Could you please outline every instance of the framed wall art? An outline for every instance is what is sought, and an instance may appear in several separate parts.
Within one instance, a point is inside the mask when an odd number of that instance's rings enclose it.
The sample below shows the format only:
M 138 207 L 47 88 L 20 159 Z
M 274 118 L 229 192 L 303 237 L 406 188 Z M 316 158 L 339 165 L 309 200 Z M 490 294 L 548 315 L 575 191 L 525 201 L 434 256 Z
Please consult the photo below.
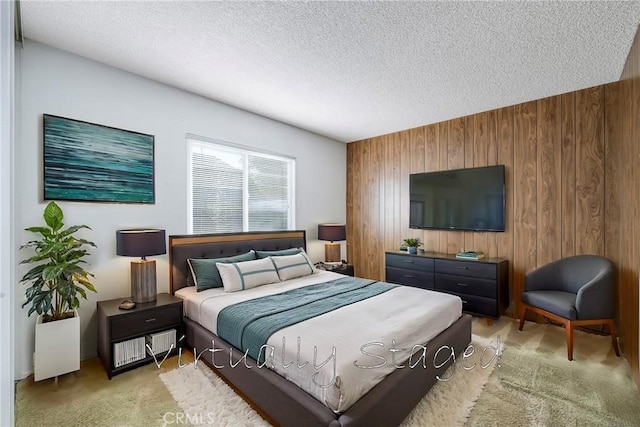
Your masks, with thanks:
M 154 136 L 52 115 L 43 114 L 44 199 L 96 202 L 131 203 L 153 204 L 155 200 L 154 171 Z

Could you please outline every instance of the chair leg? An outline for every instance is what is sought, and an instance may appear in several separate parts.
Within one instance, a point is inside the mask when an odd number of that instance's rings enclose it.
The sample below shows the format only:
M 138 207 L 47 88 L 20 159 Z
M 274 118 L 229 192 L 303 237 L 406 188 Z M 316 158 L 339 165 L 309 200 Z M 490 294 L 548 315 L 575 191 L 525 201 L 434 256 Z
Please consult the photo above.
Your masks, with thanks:
M 565 323 L 566 334 L 567 338 L 567 348 L 568 360 L 571 361 L 573 360 L 573 326 L 570 320 Z
M 525 320 L 527 309 L 526 305 L 524 305 L 522 309 L 522 311 L 519 326 L 519 331 L 522 331 Z
M 615 328 L 615 324 L 613 320 L 608 320 L 606 323 L 610 333 L 614 350 L 617 357 L 620 357 L 619 347 L 618 346 L 616 333 Z

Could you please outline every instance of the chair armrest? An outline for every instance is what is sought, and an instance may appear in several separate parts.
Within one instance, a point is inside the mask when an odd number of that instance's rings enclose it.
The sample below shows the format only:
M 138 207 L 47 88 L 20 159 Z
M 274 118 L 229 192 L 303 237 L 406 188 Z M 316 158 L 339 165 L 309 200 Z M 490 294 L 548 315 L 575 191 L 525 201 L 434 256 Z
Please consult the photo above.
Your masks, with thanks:
M 553 263 L 546 264 L 536 269 L 530 271 L 525 274 L 524 291 L 547 290 L 554 290 L 555 288 L 554 284 L 558 279 L 556 264 L 556 262 L 551 262 Z
M 612 271 L 607 270 L 601 272 L 594 278 L 581 287 L 577 294 L 576 301 L 576 310 L 578 319 L 609 319 L 614 317 L 614 283 Z

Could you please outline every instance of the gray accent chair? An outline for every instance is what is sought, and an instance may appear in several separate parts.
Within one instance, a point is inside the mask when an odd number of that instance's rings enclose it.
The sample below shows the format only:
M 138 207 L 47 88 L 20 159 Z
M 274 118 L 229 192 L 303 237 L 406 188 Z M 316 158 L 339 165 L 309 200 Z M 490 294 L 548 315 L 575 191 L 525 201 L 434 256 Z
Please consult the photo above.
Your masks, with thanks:
M 614 320 L 614 290 L 615 282 L 614 265 L 608 258 L 594 255 L 577 255 L 554 261 L 525 274 L 525 288 L 521 298 L 523 306 L 518 330 L 522 331 L 527 311 L 534 312 L 554 321 L 562 323 L 566 329 L 568 358 L 573 361 L 573 328 L 578 326 L 606 324 L 609 330 L 616 355 L 620 357 L 616 336 Z

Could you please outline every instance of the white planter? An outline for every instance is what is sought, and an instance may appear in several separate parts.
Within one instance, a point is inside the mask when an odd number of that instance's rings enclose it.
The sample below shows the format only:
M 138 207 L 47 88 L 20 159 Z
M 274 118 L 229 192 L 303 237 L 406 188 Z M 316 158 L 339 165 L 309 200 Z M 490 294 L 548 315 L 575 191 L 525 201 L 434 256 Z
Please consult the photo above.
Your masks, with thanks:
M 66 319 L 52 322 L 42 323 L 42 315 L 38 316 L 36 325 L 35 336 L 34 371 L 34 380 L 38 381 L 75 371 L 80 369 L 80 319 L 76 309 L 74 318 Z

